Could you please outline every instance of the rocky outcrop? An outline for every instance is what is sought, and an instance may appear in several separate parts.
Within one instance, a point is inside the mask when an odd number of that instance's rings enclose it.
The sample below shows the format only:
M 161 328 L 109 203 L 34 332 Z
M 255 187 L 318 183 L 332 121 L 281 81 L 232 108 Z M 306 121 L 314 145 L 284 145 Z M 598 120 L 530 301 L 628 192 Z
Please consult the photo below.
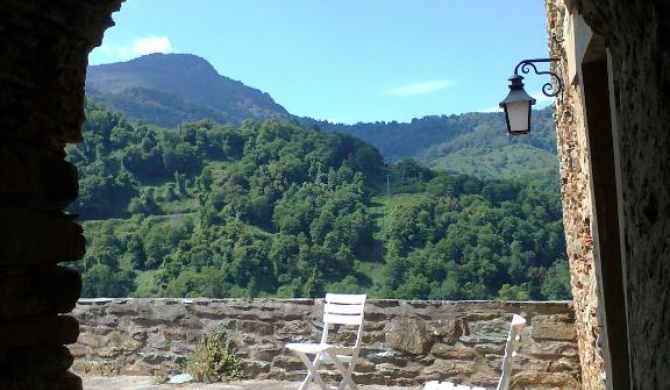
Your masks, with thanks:
M 358 383 L 417 385 L 429 380 L 446 380 L 495 387 L 512 313 L 521 313 L 529 324 L 523 331 L 520 353 L 516 360 L 513 382 L 527 389 L 574 389 L 581 381 L 573 311 L 568 302 L 456 302 L 434 301 L 367 300 L 365 314 L 364 350 L 354 376 Z M 77 343 L 69 347 L 76 359 L 72 369 L 79 373 L 143 375 L 166 375 L 182 369 L 202 334 L 223 332 L 234 342 L 237 356 L 242 360 L 248 379 L 302 380 L 306 371 L 299 359 L 284 347 L 287 342 L 317 341 L 320 333 L 322 301 L 307 299 L 281 300 L 275 299 L 82 299 L 73 312 L 81 324 L 81 334 Z

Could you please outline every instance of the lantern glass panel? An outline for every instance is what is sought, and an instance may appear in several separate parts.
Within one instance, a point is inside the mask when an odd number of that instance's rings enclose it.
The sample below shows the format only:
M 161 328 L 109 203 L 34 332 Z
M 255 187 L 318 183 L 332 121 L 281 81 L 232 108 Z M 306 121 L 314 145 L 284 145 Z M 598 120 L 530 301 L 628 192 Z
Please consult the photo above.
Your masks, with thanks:
M 508 118 L 509 128 L 509 133 L 525 133 L 529 131 L 529 118 L 530 102 L 526 101 L 521 102 L 509 103 L 506 106 L 506 113 Z

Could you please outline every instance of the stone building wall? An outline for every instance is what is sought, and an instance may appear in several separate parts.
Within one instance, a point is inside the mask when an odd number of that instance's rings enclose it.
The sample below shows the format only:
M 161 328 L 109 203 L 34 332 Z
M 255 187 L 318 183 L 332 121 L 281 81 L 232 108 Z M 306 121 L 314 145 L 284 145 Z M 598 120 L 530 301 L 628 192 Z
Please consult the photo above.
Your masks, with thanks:
M 552 69 L 564 82 L 564 91 L 556 101 L 554 116 L 557 134 L 557 152 L 559 160 L 563 209 L 563 219 L 566 238 L 568 259 L 570 266 L 572 292 L 580 354 L 580 358 L 584 381 L 583 386 L 584 390 L 597 390 L 606 388 L 602 378 L 604 363 L 597 340 L 601 334 L 598 321 L 599 295 L 596 268 L 594 260 L 592 224 L 595 220 L 591 189 L 592 171 L 585 125 L 584 110 L 580 86 L 569 82 L 568 67 L 562 43 L 565 38 L 565 29 L 566 11 L 563 0 L 546 0 L 547 14 L 548 37 L 559 37 L 549 41 L 550 57 L 562 59 Z
M 611 51 L 615 95 L 621 176 L 624 255 L 624 265 L 632 389 L 670 389 L 670 108 L 670 11 L 670 2 L 665 0 L 627 1 L 610 1 L 582 0 L 579 5 L 580 12 L 593 29 L 604 36 Z
M 427 380 L 446 379 L 491 387 L 496 385 L 505 341 L 512 313 L 522 314 L 529 322 L 522 334 L 522 345 L 516 360 L 512 382 L 520 389 L 576 389 L 581 381 L 572 305 L 567 302 L 525 302 L 368 300 L 366 304 L 362 359 L 356 367 L 355 380 L 359 383 L 418 385 Z M 322 300 L 302 299 L 289 300 L 269 299 L 81 299 L 73 314 L 81 323 L 81 334 L 77 343 L 69 347 L 76 359 L 73 368 L 77 373 L 144 375 L 162 376 L 179 371 L 203 334 L 222 331 L 233 341 L 249 378 L 300 381 L 305 375 L 304 366 L 297 357 L 284 348 L 284 344 L 290 342 L 317 341 L 320 334 Z
M 625 304 L 612 310 L 624 311 L 627 325 L 630 383 L 614 383 L 615 388 L 670 389 L 670 266 L 670 121 L 670 2 L 663 0 L 630 1 L 626 0 L 546 0 L 550 35 L 556 31 L 558 40 L 549 39 L 551 54 L 562 59 L 556 68 L 564 77 L 567 66 L 581 67 L 581 63 L 570 63 L 564 52 L 566 42 L 561 40 L 566 5 L 583 17 L 585 22 L 602 40 L 609 53 L 609 75 L 612 79 L 611 99 L 613 112 L 614 168 L 621 203 L 619 211 L 614 204 L 597 204 L 618 211 L 621 234 L 622 275 Z M 598 330 L 592 309 L 598 307 L 598 275 L 593 276 L 593 265 L 589 258 L 590 246 L 587 218 L 592 218 L 587 206 L 592 189 L 588 179 L 589 171 L 583 169 L 592 151 L 584 142 L 583 103 L 589 104 L 589 97 L 579 99 L 578 90 L 571 88 L 562 100 L 557 101 L 556 108 L 564 199 L 564 221 L 572 270 L 572 280 L 585 387 L 599 388 L 597 372 L 590 368 L 591 362 L 598 367 L 597 347 L 594 343 Z M 602 118 L 588 118 L 596 122 Z

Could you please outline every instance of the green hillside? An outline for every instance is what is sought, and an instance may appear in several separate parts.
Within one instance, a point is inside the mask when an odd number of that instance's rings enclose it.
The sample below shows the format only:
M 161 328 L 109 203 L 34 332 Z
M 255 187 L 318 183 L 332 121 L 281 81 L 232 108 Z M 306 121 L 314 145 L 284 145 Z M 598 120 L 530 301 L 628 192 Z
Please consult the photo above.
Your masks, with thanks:
M 87 70 L 86 87 L 87 96 L 112 108 L 120 111 L 133 120 L 169 127 L 176 127 L 180 122 L 199 120 L 207 117 L 220 123 L 233 123 L 238 124 L 247 119 L 290 118 L 288 112 L 267 94 L 224 76 L 218 74 L 212 65 L 203 58 L 189 54 L 165 54 L 155 53 L 124 62 L 89 66 Z
M 502 113 L 469 113 L 457 115 L 427 116 L 407 123 L 389 122 L 359 123 L 352 125 L 336 124 L 308 119 L 302 119 L 303 123 L 318 127 L 325 131 L 354 135 L 378 148 L 388 162 L 394 162 L 407 158 L 414 159 L 427 167 L 491 178 L 502 177 L 550 176 L 554 180 L 558 181 L 558 160 L 556 156 L 556 138 L 551 108 L 547 107 L 533 112 L 533 128 L 531 134 L 526 136 L 506 136 L 505 121 Z
M 68 146 L 68 157 L 80 171 L 80 197 L 69 210 L 80 215 L 87 239 L 87 256 L 72 265 L 83 272 L 84 296 L 198 296 L 221 297 L 268 296 L 289 297 L 322 296 L 325 291 L 364 291 L 374 297 L 454 299 L 552 299 L 569 297 L 567 268 L 559 195 L 540 182 L 503 179 L 485 179 L 427 169 L 408 159 L 387 166 L 376 148 L 351 136 L 317 131 L 288 120 L 245 121 L 240 126 L 220 125 L 205 120 L 181 125 L 178 130 L 130 123 L 124 117 L 87 102 L 83 144 Z
M 481 147 L 461 149 L 426 161 L 426 165 L 432 168 L 468 174 L 479 177 L 551 177 L 558 186 L 558 171 L 557 156 L 538 148 L 522 144 L 508 145 L 498 148 L 491 148 Z

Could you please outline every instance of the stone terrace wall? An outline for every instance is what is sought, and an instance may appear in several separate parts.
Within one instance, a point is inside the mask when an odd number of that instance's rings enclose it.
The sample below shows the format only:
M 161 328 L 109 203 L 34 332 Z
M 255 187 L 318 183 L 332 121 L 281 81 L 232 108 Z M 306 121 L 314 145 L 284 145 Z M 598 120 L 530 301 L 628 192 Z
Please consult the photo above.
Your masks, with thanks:
M 581 381 L 573 309 L 569 302 L 406 301 L 402 300 L 369 300 L 366 304 L 363 358 L 356 367 L 355 379 L 358 383 L 417 385 L 427 380 L 442 379 L 495 387 L 511 314 L 518 313 L 527 319 L 528 325 L 523 332 L 520 353 L 515 360 L 516 366 L 512 382 L 525 389 L 579 389 Z M 200 335 L 223 330 L 235 344 L 249 379 L 301 380 L 305 373 L 302 362 L 283 347 L 285 343 L 319 339 L 322 300 L 302 299 L 287 300 L 265 299 L 81 299 L 73 314 L 81 323 L 81 334 L 77 343 L 69 347 L 76 359 L 72 369 L 81 374 L 167 375 L 178 371 L 193 350 Z

